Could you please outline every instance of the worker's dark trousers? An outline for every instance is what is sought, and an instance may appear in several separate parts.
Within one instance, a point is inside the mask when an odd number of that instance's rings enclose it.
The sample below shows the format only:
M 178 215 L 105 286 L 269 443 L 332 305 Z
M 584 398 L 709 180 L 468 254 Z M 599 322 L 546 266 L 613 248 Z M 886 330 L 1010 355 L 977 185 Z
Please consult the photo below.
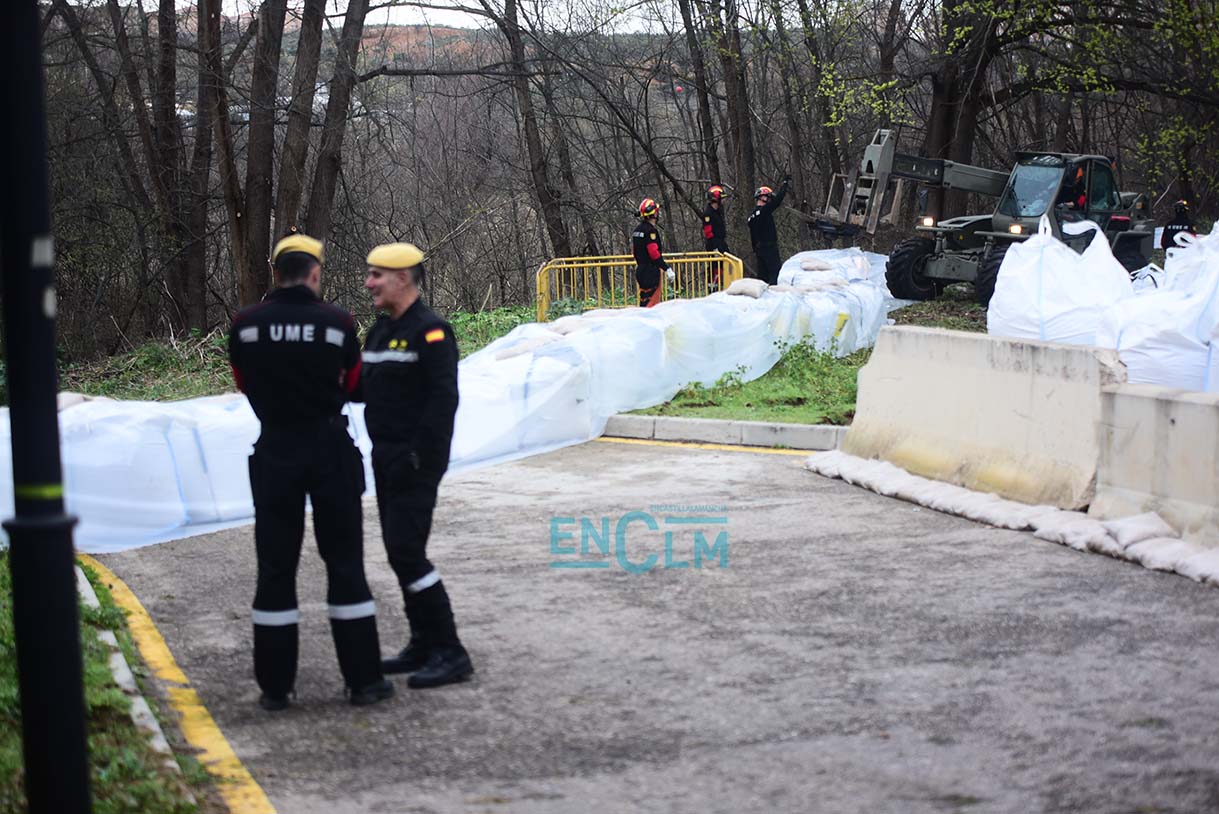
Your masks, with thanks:
M 374 442 L 373 467 L 383 538 L 389 562 L 403 591 L 405 610 L 411 628 L 411 643 L 427 648 L 442 646 L 460 646 L 449 598 L 438 573 L 427 558 L 426 549 L 443 468 L 433 462 L 421 461 L 406 446 Z
M 771 285 L 777 284 L 780 269 L 782 265 L 777 244 L 757 244 L 754 248 L 758 271 L 758 277 Z
M 363 568 L 363 531 L 361 497 L 364 487 L 363 461 L 346 430 L 345 419 L 287 427 L 265 427 L 248 464 L 256 516 L 255 535 L 259 579 L 253 605 L 255 675 L 262 692 L 279 697 L 293 691 L 296 673 L 299 612 L 296 593 L 296 575 L 304 532 L 306 494 L 312 503 L 314 532 L 327 573 L 329 614 L 340 670 L 347 686 L 360 689 L 381 679 L 380 656 L 374 606 Z
M 638 265 L 636 271 L 636 277 L 639 294 L 639 307 L 651 308 L 660 302 L 660 269 L 656 266 Z

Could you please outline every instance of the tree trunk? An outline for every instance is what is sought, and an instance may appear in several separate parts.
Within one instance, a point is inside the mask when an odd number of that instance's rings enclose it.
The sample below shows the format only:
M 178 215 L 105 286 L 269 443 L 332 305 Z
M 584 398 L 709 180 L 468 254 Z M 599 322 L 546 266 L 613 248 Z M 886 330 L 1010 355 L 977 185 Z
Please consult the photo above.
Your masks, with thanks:
M 274 234 L 280 238 L 297 225 L 303 189 L 313 105 L 320 58 L 322 25 L 324 17 L 325 0 L 306 0 L 303 11 L 297 50 L 291 102 L 288 113 L 288 123 L 281 154 Z
M 699 114 L 700 141 L 708 175 L 708 180 L 712 183 L 718 183 L 723 180 L 719 159 L 717 142 L 710 107 L 706 63 L 692 15 L 690 0 L 679 0 L 679 6 L 685 32 L 686 40 L 694 75 Z
M 209 182 L 212 159 L 212 121 L 216 88 L 206 68 L 207 54 L 209 50 L 206 2 L 200 2 L 197 10 L 198 30 L 198 84 L 193 153 L 189 174 L 189 203 L 185 213 L 183 254 L 184 278 L 183 294 L 188 327 L 204 331 L 207 327 L 207 307 L 206 297 Z
M 787 32 L 782 17 L 782 9 L 778 0 L 772 0 L 772 11 L 774 15 L 778 45 L 778 58 L 782 80 L 783 106 L 787 122 L 790 145 L 789 161 L 795 187 L 799 197 L 795 209 L 808 212 L 808 202 L 807 198 L 811 191 L 802 159 L 806 152 L 803 139 L 803 135 L 799 126 L 799 116 L 793 97 L 793 88 L 798 92 L 798 72 L 791 53 Z
M 835 136 L 834 129 L 826 126 L 830 120 L 827 102 L 819 89 L 824 75 L 823 58 L 817 38 L 817 30 L 807 0 L 796 0 L 802 26 L 805 49 L 808 53 L 811 70 L 810 88 L 812 88 L 812 105 L 816 123 L 824 136 L 824 147 L 832 175 L 844 173 L 844 165 L 839 144 Z
M 223 79 L 225 75 L 220 41 L 221 27 L 221 0 L 199 0 L 206 9 L 207 34 L 204 63 L 213 92 L 210 97 L 213 106 L 212 121 L 218 157 L 219 171 L 228 223 L 230 248 L 233 265 L 238 277 L 239 305 L 248 305 L 257 302 L 257 297 L 247 299 L 253 292 L 247 292 L 242 282 L 247 265 L 244 219 L 245 202 L 236 166 L 234 145 L 229 118 L 227 96 Z
M 327 239 L 330 229 L 332 207 L 342 160 L 342 145 L 345 134 L 352 92 L 356 81 L 356 62 L 369 0 L 352 0 L 348 4 L 336 58 L 321 140 L 307 212 L 305 226 L 307 233 L 321 240 Z
M 555 257 L 572 256 L 569 234 L 562 217 L 560 192 L 550 183 L 548 166 L 535 110 L 530 92 L 522 30 L 518 21 L 517 0 L 505 0 L 503 15 L 498 14 L 484 1 L 483 5 L 504 35 L 509 47 L 514 92 L 522 119 L 532 183 Z
M 262 298 L 271 285 L 268 263 L 270 252 L 269 236 L 273 187 L 273 169 L 278 73 L 287 0 L 264 0 L 259 12 L 259 23 L 250 93 L 246 179 L 245 221 L 244 226 L 246 263 L 240 277 L 241 299 L 243 303 L 255 302 Z

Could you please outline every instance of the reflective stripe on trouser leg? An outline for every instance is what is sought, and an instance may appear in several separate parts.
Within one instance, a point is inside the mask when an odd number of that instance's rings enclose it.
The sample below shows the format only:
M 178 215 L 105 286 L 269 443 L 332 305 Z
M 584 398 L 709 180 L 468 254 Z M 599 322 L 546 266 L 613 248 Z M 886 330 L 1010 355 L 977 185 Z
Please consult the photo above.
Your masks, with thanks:
M 380 648 L 375 616 L 375 604 L 371 599 L 361 603 L 329 606 L 331 629 L 341 673 L 347 686 L 357 690 L 381 680 L 382 676 L 380 668 Z
M 434 568 L 422 577 L 410 583 L 406 587 L 407 593 L 417 594 L 440 582 L 440 578 L 438 573 Z

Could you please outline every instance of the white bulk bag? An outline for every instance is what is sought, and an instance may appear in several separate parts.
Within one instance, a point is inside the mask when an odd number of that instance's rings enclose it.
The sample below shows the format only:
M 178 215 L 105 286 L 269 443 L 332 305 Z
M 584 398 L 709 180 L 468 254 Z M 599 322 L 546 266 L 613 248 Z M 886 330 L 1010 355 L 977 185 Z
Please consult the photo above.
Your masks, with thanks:
M 994 294 L 988 308 L 987 321 L 988 334 L 1087 345 L 1093 344 L 1101 313 L 1108 307 L 1134 295 L 1129 274 L 1114 257 L 1102 230 L 1092 221 L 1063 225 L 1070 234 L 1081 234 L 1090 229 L 1095 233 L 1085 251 L 1080 255 L 1053 236 L 1049 220 L 1043 215 L 1037 234 L 1008 248 L 999 272 Z
M 1129 382 L 1160 385 L 1196 391 L 1219 390 L 1219 369 L 1216 365 L 1213 341 L 1219 326 L 1219 240 L 1212 236 L 1204 238 L 1186 238 L 1181 247 L 1171 252 L 1166 265 L 1166 281 L 1163 287 L 1115 305 L 1104 315 L 1096 337 L 1097 346 L 1116 348 L 1127 369 Z

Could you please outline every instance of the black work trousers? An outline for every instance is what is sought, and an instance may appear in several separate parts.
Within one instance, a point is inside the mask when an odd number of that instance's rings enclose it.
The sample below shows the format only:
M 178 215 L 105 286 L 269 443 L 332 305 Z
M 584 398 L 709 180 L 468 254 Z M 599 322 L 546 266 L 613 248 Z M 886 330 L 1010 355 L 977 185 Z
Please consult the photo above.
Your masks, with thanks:
M 262 692 L 279 697 L 293 691 L 296 676 L 299 614 L 296 589 L 296 576 L 304 534 L 306 495 L 312 503 L 315 538 L 327 573 L 329 614 L 340 670 L 347 686 L 360 689 L 381 679 L 380 656 L 373 601 L 364 572 L 361 498 L 365 485 L 362 459 L 346 430 L 345 418 L 283 427 L 264 426 L 248 465 L 255 512 L 255 539 L 258 567 L 257 588 L 253 604 L 255 675 Z
M 660 301 L 660 268 L 652 265 L 638 265 L 635 274 L 638 287 L 638 299 L 640 307 L 651 308 Z
M 770 285 L 776 285 L 782 263 L 779 254 L 778 245 L 773 243 L 764 243 L 754 245 L 755 256 L 757 261 L 757 268 L 758 278 L 763 280 Z
M 437 571 L 427 557 L 426 550 L 440 481 L 444 474 L 428 461 L 423 461 L 406 445 L 374 441 L 372 460 L 383 537 L 388 559 L 402 589 L 406 615 L 410 624 L 411 645 L 426 648 L 460 646 L 449 598 Z

